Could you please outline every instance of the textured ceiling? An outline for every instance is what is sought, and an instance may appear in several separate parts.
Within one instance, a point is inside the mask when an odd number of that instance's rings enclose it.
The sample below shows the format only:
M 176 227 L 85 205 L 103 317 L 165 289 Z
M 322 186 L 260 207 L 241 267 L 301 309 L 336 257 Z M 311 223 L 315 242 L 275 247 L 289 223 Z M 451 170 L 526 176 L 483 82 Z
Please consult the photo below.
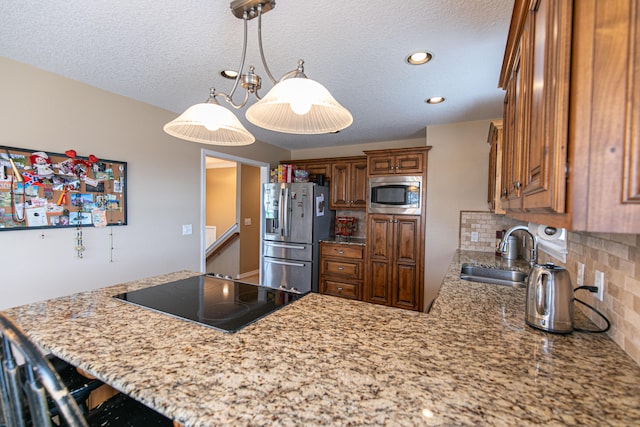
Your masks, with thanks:
M 235 113 L 257 139 L 289 149 L 332 146 L 423 137 L 427 125 L 501 117 L 503 94 L 497 83 L 514 0 L 470 0 L 340 1 L 278 0 L 275 8 L 263 16 L 262 29 L 265 54 L 270 68 L 276 78 L 294 68 L 299 57 L 304 59 L 306 75 L 326 86 L 340 103 L 350 110 L 354 118 L 353 125 L 337 134 L 308 136 L 281 134 L 257 128 L 246 121 L 243 110 Z M 92 0 L 3 0 L 0 4 L 0 55 L 178 113 L 191 105 L 206 100 L 211 85 L 219 92 L 229 92 L 233 83 L 218 76 L 220 70 L 239 66 L 242 43 L 243 22 L 231 13 L 228 2 L 223 0 Z M 257 47 L 257 18 L 249 22 L 247 65 L 254 65 L 263 79 L 263 95 L 272 86 L 262 68 Z M 431 51 L 435 58 L 424 66 L 410 66 L 403 61 L 406 55 L 421 48 Z M 446 103 L 437 105 L 424 104 L 425 98 L 436 95 L 447 97 Z

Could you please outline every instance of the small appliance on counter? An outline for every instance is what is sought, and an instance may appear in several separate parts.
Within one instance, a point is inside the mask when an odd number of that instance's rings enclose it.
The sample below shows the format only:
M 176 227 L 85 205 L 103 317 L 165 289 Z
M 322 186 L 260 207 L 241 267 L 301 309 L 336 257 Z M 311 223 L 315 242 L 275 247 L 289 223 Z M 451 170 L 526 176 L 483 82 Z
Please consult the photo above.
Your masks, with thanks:
M 525 314 L 525 320 L 527 324 L 535 328 L 550 332 L 561 333 L 569 333 L 573 331 L 573 290 L 568 271 L 561 267 L 550 264 L 539 265 L 535 264 L 530 270 L 527 283 Z
M 357 218 L 348 216 L 339 216 L 335 218 L 335 223 L 334 232 L 335 236 L 353 236 L 357 228 Z

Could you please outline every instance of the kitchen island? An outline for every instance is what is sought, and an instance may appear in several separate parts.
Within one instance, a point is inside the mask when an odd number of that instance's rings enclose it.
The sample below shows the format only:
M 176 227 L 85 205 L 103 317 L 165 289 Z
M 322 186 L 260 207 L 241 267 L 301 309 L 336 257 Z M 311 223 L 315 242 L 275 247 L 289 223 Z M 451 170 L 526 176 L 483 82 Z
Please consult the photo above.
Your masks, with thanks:
M 461 262 L 494 263 L 493 254 L 466 251 L 455 254 L 438 297 L 429 314 L 414 312 L 312 293 L 232 335 L 117 301 L 112 295 L 188 277 L 198 273 L 183 271 L 6 310 L 35 341 L 46 349 L 187 426 L 244 425 L 586 425 L 640 425 L 640 367 L 609 338 L 601 334 L 554 335 L 532 329 L 524 324 L 524 290 L 463 281 L 458 278 Z

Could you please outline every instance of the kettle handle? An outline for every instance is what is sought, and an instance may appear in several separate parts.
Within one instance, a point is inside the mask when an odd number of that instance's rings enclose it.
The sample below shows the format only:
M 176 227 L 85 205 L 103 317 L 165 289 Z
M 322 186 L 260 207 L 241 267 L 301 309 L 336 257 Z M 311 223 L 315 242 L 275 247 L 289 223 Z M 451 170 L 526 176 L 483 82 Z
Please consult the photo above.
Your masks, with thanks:
M 535 284 L 535 303 L 536 310 L 539 315 L 548 315 L 549 309 L 549 294 L 547 285 L 550 275 L 549 271 L 545 270 L 541 270 L 536 283 Z M 542 277 L 547 276 L 545 281 Z

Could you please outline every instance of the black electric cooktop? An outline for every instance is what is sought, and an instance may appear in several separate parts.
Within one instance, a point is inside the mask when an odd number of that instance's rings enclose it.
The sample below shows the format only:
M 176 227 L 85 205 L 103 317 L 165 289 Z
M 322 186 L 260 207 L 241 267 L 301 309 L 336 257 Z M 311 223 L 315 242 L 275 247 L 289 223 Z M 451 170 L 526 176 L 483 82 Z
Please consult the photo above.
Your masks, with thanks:
M 272 288 L 230 280 L 208 275 L 201 275 L 143 289 L 116 295 L 113 297 L 123 301 L 182 319 L 194 322 L 229 333 L 233 333 L 292 302 L 304 295 Z

